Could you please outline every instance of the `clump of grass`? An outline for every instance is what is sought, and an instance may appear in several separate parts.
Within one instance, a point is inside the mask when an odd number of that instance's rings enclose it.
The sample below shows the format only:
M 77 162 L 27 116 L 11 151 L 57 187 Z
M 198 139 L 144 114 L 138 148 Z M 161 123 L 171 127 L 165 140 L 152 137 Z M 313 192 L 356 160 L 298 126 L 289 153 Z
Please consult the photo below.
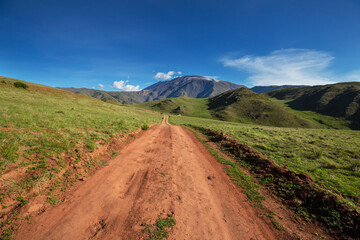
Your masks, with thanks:
M 59 200 L 53 197 L 47 197 L 48 200 L 51 205 L 55 205 L 60 202 L 59 201 Z
M 165 238 L 168 238 L 168 230 L 166 229 L 173 227 L 176 223 L 176 221 L 172 214 L 166 218 L 159 218 L 157 219 L 155 224 L 152 225 L 148 224 L 143 224 L 144 227 L 145 225 L 145 229 L 143 231 L 148 234 L 148 240 L 161 240 Z
M 23 206 L 29 202 L 30 201 L 24 198 L 26 197 L 22 196 L 19 196 L 14 199 L 15 200 L 19 201 L 21 206 Z
M 22 82 L 14 82 L 14 87 L 19 88 L 27 89 L 29 86 L 26 84 Z
M 144 124 L 141 126 L 142 131 L 143 130 L 146 130 L 150 127 L 148 125 Z
M 108 166 L 109 165 L 108 161 L 103 161 L 102 164 L 104 166 Z
M 275 228 L 279 230 L 283 230 L 284 228 L 280 223 L 275 220 L 273 220 L 271 221 Z

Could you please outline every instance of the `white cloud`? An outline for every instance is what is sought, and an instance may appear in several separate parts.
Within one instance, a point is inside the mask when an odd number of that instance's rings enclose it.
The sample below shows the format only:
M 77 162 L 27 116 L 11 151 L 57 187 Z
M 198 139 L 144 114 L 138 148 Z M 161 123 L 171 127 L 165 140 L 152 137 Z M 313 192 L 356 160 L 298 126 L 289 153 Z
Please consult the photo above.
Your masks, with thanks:
M 158 72 L 153 78 L 159 80 L 168 80 L 173 78 L 177 76 L 175 76 L 176 73 L 180 75 L 181 74 L 183 73 L 181 72 L 170 71 L 166 73 L 162 72 Z
M 101 89 L 105 87 L 104 86 L 103 84 L 98 84 L 98 85 Z
M 94 85 L 92 88 L 93 89 L 95 89 Z
M 205 80 L 210 80 L 219 81 L 218 78 L 220 77 L 216 76 L 203 76 L 203 78 L 207 79 Z
M 112 85 L 112 87 L 113 87 L 120 90 L 129 91 L 140 91 L 140 89 L 139 85 L 135 86 L 129 84 L 125 84 L 130 81 L 126 80 L 126 81 L 121 80 L 119 81 L 114 81 Z
M 298 85 L 317 85 L 333 83 L 333 78 L 330 73 L 325 71 L 325 70 L 330 64 L 334 57 L 327 53 L 308 49 L 284 49 L 275 51 L 266 56 L 244 56 L 240 58 L 224 58 L 221 60 L 225 66 L 234 67 L 241 71 L 245 71 L 250 74 L 249 79 L 252 84 L 257 85 L 283 85 L 287 84 Z

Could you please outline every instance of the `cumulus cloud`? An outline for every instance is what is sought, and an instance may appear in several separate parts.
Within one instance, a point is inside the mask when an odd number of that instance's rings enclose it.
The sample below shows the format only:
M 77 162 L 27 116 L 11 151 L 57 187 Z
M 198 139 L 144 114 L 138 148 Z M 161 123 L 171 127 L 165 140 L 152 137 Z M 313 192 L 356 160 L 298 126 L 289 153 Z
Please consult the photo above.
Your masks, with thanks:
M 139 85 L 135 86 L 128 84 L 126 84 L 130 81 L 126 80 L 126 81 L 121 80 L 119 81 L 114 81 L 112 85 L 112 87 L 113 87 L 120 90 L 129 91 L 140 91 L 140 89 Z
M 99 84 L 97 85 L 101 88 L 104 88 L 104 85 L 103 84 Z
M 241 71 L 247 72 L 250 74 L 249 79 L 252 84 L 257 85 L 283 85 L 287 84 L 296 85 L 317 85 L 333 83 L 333 78 L 330 73 L 325 71 L 330 64 L 334 57 L 327 53 L 314 50 L 304 49 L 281 49 L 283 50 L 272 51 L 269 55 L 263 56 L 244 56 L 240 58 L 226 58 L 220 59 L 224 66 L 233 67 Z
M 180 75 L 181 74 L 183 73 L 181 72 L 170 71 L 166 73 L 162 72 L 158 72 L 153 78 L 159 80 L 168 80 L 173 78 L 177 76 L 175 76 L 176 73 Z

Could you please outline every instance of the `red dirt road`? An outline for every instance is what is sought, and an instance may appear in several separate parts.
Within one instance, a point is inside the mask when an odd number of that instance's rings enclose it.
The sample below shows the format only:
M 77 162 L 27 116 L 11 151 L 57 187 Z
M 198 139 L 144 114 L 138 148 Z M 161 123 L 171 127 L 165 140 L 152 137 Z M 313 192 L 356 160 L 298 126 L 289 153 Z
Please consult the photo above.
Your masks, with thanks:
M 119 155 L 106 166 L 98 171 L 67 196 L 65 201 L 49 208 L 41 214 L 31 218 L 32 224 L 21 226 L 14 239 L 67 239 L 146 239 L 142 223 L 154 224 L 158 217 L 166 217 L 166 214 L 173 212 L 177 223 L 170 232 L 168 239 L 284 239 L 285 235 L 279 235 L 279 231 L 264 221 L 246 201 L 245 195 L 233 183 L 225 173 L 221 164 L 209 154 L 205 148 L 190 131 L 178 126 L 173 126 L 164 121 L 161 125 L 153 127 L 144 132 L 141 136 L 122 149 Z

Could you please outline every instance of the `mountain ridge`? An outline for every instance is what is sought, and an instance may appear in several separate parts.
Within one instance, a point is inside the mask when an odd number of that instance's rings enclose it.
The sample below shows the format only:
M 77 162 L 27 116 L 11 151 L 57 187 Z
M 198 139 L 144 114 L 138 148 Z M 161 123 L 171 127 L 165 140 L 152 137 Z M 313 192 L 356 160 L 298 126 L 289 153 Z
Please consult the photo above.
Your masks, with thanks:
M 205 98 L 217 95 L 228 90 L 239 88 L 244 86 L 226 81 L 210 79 L 208 78 L 196 75 L 190 75 L 188 76 L 178 77 L 171 80 L 158 82 L 138 92 L 130 92 L 108 91 L 99 90 L 83 88 L 70 88 L 58 87 L 60 89 L 100 99 L 106 98 L 113 98 L 123 104 L 131 104 L 151 101 L 160 99 L 169 98 L 180 97 L 182 96 L 196 98 Z
M 255 86 L 249 89 L 257 93 L 264 93 L 275 90 L 279 89 L 290 88 L 305 87 L 308 85 L 270 85 L 266 86 Z

